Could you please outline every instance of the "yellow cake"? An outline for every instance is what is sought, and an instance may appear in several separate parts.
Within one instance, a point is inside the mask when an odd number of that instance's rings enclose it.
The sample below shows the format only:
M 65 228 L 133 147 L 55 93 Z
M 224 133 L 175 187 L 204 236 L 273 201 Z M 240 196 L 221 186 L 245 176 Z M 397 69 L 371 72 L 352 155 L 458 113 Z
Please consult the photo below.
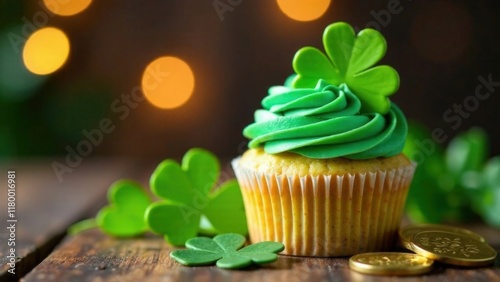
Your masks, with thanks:
M 364 252 L 388 249 L 394 243 L 414 167 L 403 154 L 388 158 L 379 158 L 372 160 L 352 160 L 344 158 L 322 159 L 312 159 L 289 153 L 270 155 L 259 148 L 248 150 L 240 159 L 236 159 L 233 163 L 240 185 L 245 204 L 251 242 L 270 241 L 278 241 L 286 246 L 283 254 L 306 256 L 345 256 Z

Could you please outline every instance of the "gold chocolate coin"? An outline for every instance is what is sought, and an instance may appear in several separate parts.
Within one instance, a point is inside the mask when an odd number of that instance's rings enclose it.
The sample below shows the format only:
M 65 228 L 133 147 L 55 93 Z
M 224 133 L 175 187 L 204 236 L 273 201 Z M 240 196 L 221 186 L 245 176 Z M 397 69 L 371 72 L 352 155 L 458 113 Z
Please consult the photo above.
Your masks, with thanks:
M 433 260 L 427 258 L 416 254 L 409 253 L 387 252 L 376 252 L 372 253 L 365 253 L 352 256 L 349 260 L 349 265 L 350 269 L 361 273 L 379 275 L 415 275 L 429 272 L 432 268 Z
M 413 251 L 421 255 L 444 263 L 462 266 L 486 266 L 494 263 L 497 254 L 496 251 L 487 244 L 476 239 L 468 235 L 443 231 L 423 231 L 416 234 L 412 237 L 411 246 Z
M 423 231 L 444 231 L 452 233 L 457 233 L 471 237 L 482 242 L 486 242 L 484 238 L 480 235 L 467 229 L 456 227 L 444 225 L 432 224 L 411 224 L 399 229 L 399 237 L 401 245 L 407 249 L 413 251 L 411 244 L 412 237 L 416 234 Z

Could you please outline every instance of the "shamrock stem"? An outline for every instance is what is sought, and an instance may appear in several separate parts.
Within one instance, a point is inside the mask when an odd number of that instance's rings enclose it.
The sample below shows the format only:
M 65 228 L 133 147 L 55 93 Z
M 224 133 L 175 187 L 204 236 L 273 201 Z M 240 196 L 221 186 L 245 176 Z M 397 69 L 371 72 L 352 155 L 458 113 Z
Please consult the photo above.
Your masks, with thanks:
M 213 236 L 219 233 L 217 231 L 206 217 L 207 216 L 202 215 L 200 221 L 200 223 L 198 233 L 202 235 L 209 236 Z
M 67 231 L 69 235 L 71 235 L 72 236 L 91 229 L 99 227 L 98 226 L 96 220 L 93 218 L 89 218 L 91 219 L 86 219 L 76 223 L 70 226 Z

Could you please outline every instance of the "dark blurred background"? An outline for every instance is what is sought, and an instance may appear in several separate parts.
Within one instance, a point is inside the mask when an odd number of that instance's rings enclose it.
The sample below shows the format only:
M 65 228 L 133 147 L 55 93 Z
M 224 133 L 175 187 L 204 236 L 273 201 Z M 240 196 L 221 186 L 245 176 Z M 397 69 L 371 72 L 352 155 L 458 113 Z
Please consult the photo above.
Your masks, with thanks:
M 6 158 L 68 154 L 68 147 L 76 150 L 80 142 L 87 139 L 81 131 L 97 129 L 105 117 L 116 127 L 112 133 L 104 133 L 102 141 L 91 148 L 91 155 L 120 156 L 161 159 L 180 156 L 192 146 L 204 147 L 223 157 L 234 157 L 245 149 L 245 139 L 241 134 L 242 128 L 253 121 L 253 113 L 270 86 L 280 84 L 292 73 L 291 63 L 295 52 L 301 47 L 311 45 L 322 49 L 321 36 L 324 28 L 332 22 L 345 21 L 360 29 L 368 25 L 382 31 L 388 43 L 388 51 L 382 62 L 398 69 L 401 79 L 400 91 L 390 98 L 403 109 L 409 119 L 420 121 L 430 128 L 442 128 L 449 139 L 474 125 L 483 127 L 489 135 L 492 155 L 500 154 L 500 91 L 500 85 L 490 86 L 491 94 L 485 101 L 473 97 L 480 83 L 479 76 L 500 83 L 500 1 L 412 1 L 408 0 L 354 1 L 332 1 L 324 15 L 313 21 L 296 21 L 285 15 L 275 1 L 226 0 L 132 1 L 94 1 L 82 12 L 72 16 L 60 16 L 49 12 L 42 1 L 22 1 L 0 0 L 0 158 Z M 174 109 L 160 109 L 146 100 L 136 103 L 125 118 L 112 109 L 112 104 L 124 94 L 129 95 L 139 87 L 145 67 L 160 56 L 175 56 L 187 62 L 194 73 L 195 87 L 189 101 Z M 34 31 L 48 26 L 57 28 L 66 33 L 71 46 L 69 57 L 63 67 L 50 74 L 38 75 L 30 73 L 23 64 L 21 38 L 25 39 Z M 453 104 L 464 105 L 470 108 L 459 114 Z M 52 5 L 64 5 L 68 0 L 52 0 Z M 483 87 L 481 94 L 486 95 L 488 87 Z

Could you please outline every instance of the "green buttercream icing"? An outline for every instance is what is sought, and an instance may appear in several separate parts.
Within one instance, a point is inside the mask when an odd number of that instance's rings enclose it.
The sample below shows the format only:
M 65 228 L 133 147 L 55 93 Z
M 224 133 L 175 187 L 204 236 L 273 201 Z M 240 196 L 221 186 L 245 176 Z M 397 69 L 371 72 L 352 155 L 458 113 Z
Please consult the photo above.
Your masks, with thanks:
M 250 139 L 249 148 L 263 146 L 266 153 L 273 154 L 288 151 L 312 158 L 325 158 L 344 157 L 352 159 L 367 159 L 379 157 L 389 157 L 399 154 L 403 149 L 407 132 L 407 122 L 401 111 L 394 103 L 390 103 L 390 108 L 387 114 L 371 113 L 360 113 L 361 103 L 358 97 L 350 91 L 346 84 L 342 84 L 338 87 L 330 84 L 323 80 L 319 80 L 315 88 L 292 88 L 285 86 L 274 86 L 269 89 L 269 95 L 262 100 L 263 109 L 255 111 L 255 122 L 244 129 L 243 135 Z

